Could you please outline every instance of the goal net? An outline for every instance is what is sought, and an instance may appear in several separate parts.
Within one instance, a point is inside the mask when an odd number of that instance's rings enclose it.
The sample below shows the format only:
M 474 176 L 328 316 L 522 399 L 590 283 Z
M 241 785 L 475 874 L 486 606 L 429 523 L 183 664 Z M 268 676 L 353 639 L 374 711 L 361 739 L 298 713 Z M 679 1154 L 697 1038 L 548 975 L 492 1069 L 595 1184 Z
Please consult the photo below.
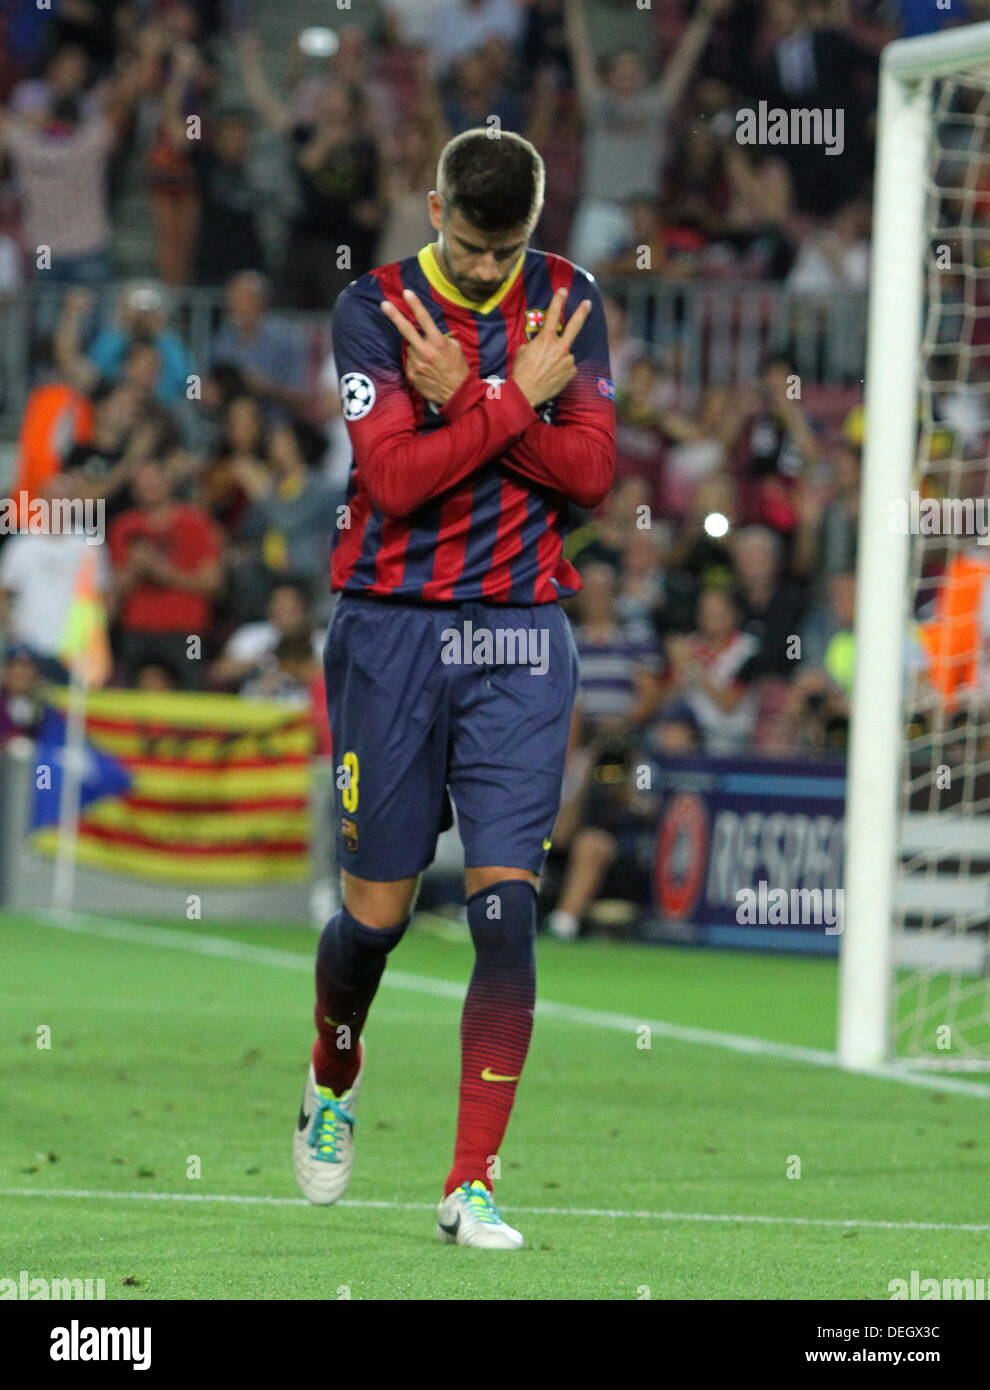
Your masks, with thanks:
M 857 1068 L 891 1061 L 927 1069 L 990 1072 L 990 23 L 895 44 L 885 51 L 881 95 L 871 306 L 852 741 L 849 783 L 845 936 L 842 942 L 839 1049 L 844 1064 Z

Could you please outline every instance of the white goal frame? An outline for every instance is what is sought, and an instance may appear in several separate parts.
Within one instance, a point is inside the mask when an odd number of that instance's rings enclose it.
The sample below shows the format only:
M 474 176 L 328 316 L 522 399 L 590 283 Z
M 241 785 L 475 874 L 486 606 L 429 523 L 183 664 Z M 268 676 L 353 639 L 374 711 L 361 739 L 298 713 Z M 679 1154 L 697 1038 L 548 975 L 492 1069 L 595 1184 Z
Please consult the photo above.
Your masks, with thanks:
M 890 527 L 890 499 L 909 495 L 914 467 L 919 371 L 922 335 L 925 187 L 930 118 L 928 80 L 990 63 L 990 21 L 888 44 L 882 56 L 878 115 L 865 403 L 866 431 L 861 490 L 855 626 L 855 666 L 847 792 L 844 924 L 840 945 L 838 1056 L 842 1066 L 856 1071 L 882 1066 L 890 1061 L 893 926 L 897 869 L 898 805 L 901 773 L 903 644 L 907 614 L 909 537 Z

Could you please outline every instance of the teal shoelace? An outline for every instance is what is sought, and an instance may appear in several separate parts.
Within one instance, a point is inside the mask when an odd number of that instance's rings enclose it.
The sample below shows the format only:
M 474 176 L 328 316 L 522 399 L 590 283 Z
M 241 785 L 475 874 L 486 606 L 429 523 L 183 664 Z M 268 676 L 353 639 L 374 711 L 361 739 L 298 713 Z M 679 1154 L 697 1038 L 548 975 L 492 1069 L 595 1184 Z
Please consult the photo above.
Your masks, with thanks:
M 473 1214 L 482 1224 L 502 1224 L 502 1218 L 492 1198 L 490 1191 L 481 1183 L 476 1180 L 473 1184 L 463 1183 L 461 1187 L 469 1203 Z
M 344 1107 L 341 1102 L 318 1096 L 318 1104 L 308 1139 L 309 1144 L 315 1147 L 315 1156 L 318 1160 L 333 1163 L 340 1162 L 339 1148 L 345 1125 L 351 1128 L 356 1124 L 356 1120 Z

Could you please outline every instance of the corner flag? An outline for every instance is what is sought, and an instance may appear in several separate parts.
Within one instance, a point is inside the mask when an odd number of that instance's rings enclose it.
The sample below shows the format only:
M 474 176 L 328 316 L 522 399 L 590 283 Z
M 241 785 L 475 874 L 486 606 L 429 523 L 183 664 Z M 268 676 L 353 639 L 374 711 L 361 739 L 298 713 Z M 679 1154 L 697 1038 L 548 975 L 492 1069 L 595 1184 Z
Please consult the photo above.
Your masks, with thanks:
M 95 547 L 87 547 L 81 559 L 71 604 L 67 613 L 58 655 L 67 663 L 74 682 L 88 689 L 102 687 L 109 678 L 112 668 L 105 604 L 96 584 L 97 554 Z

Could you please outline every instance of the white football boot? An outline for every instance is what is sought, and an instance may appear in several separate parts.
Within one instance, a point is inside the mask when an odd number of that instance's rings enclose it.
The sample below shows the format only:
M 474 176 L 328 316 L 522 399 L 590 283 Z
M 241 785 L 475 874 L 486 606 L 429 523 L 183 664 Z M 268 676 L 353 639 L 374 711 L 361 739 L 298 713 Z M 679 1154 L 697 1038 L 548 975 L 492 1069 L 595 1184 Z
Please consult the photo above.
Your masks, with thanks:
M 452 1243 L 468 1247 L 492 1249 L 520 1249 L 525 1243 L 522 1234 L 507 1224 L 502 1218 L 488 1189 L 482 1181 L 476 1180 L 470 1183 L 464 1182 L 441 1202 L 438 1209 L 437 1239 L 444 1243 Z
M 293 1143 L 293 1161 L 295 1173 L 302 1192 L 309 1202 L 319 1205 L 333 1204 L 342 1196 L 349 1182 L 354 1156 L 354 1112 L 364 1067 L 364 1045 L 360 1043 L 360 1066 L 352 1086 L 338 1098 L 331 1089 L 317 1086 L 312 1062 L 309 1068 Z

